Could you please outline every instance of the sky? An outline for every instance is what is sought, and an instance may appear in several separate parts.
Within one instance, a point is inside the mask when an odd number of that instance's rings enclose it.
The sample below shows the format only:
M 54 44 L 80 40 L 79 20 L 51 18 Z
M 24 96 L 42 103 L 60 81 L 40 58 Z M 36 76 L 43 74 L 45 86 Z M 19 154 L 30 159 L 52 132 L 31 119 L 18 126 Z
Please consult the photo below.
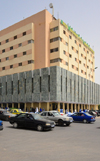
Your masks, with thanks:
M 100 32 L 100 18 L 99 20 L 100 12 L 100 0 L 51 0 L 53 1 L 49 0 L 1 0 L 0 5 L 0 30 L 2 30 L 32 15 L 42 10 L 47 9 L 52 15 L 52 9 L 49 8 L 49 4 L 52 3 L 53 3 L 54 9 L 54 14 L 55 18 L 60 19 L 62 19 L 65 23 L 70 25 L 77 34 L 80 34 L 84 41 L 86 41 L 95 52 L 95 67 L 99 67 L 95 70 L 95 82 L 98 84 L 100 84 L 100 75 L 99 77 L 100 69 L 100 52 L 99 48 L 100 46 L 99 42 Z

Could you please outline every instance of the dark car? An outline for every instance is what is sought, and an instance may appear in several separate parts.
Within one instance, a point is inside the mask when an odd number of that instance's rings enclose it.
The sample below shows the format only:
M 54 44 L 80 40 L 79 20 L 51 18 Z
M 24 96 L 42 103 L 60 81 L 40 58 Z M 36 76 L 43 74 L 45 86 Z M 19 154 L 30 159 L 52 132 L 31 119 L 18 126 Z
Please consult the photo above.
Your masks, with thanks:
M 0 121 L 0 130 L 3 130 L 3 123 L 4 122 Z
M 0 109 L 0 120 L 3 120 L 8 121 L 11 116 L 17 116 L 13 114 L 12 114 L 6 110 L 2 109 Z
M 49 130 L 55 127 L 55 123 L 54 121 L 46 120 L 42 118 L 41 117 L 39 114 L 27 113 L 22 113 L 14 117 L 10 117 L 9 121 L 12 125 L 13 123 L 13 127 L 16 128 L 19 126 L 21 127 L 28 128 L 33 128 L 38 130 L 39 131 L 45 130 Z
M 100 116 L 100 110 L 96 110 L 97 112 L 97 116 Z
M 89 110 L 88 114 L 89 113 L 91 115 L 96 117 L 97 115 L 96 111 L 94 110 Z
M 75 113 L 70 116 L 72 117 L 74 121 L 78 122 L 82 122 L 87 123 L 95 122 L 95 117 L 89 114 L 90 113 L 78 112 L 79 113 Z

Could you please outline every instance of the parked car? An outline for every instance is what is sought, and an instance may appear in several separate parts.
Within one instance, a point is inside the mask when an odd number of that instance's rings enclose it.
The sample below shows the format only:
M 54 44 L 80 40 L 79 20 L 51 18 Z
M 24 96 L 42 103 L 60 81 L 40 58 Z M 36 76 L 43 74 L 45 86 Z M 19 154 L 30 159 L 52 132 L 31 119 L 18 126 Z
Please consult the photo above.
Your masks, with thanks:
M 88 123 L 95 122 L 96 121 L 94 116 L 93 116 L 88 113 L 80 112 L 82 113 L 77 112 L 79 113 L 75 113 L 70 116 L 72 117 L 74 121 L 79 122 Z
M 3 123 L 0 119 L 0 130 L 3 130 Z
M 88 114 L 89 113 L 91 115 L 96 117 L 97 115 L 97 113 L 93 110 L 89 110 Z
M 9 120 L 9 122 L 14 126 L 12 127 L 17 128 L 18 126 L 26 128 L 33 128 L 38 130 L 39 131 L 45 130 L 49 130 L 55 127 L 55 122 L 53 121 L 47 120 L 42 118 L 39 114 L 27 113 L 22 113 L 18 115 L 15 116 L 17 117 L 11 117 Z
M 12 109 L 11 108 L 10 113 L 15 114 L 25 113 L 20 109 Z
M 100 116 L 100 110 L 96 110 L 97 112 L 97 116 Z
M 17 116 L 13 114 L 12 114 L 6 110 L 2 109 L 0 109 L 0 119 L 3 120 L 8 121 L 11 116 Z
M 65 126 L 69 126 L 73 121 L 74 120 L 70 117 L 65 116 L 67 115 L 62 115 L 57 111 L 43 111 L 43 113 L 42 111 L 40 115 L 44 118 L 49 120 L 56 121 L 54 122 L 61 126 L 65 124 L 67 125 Z

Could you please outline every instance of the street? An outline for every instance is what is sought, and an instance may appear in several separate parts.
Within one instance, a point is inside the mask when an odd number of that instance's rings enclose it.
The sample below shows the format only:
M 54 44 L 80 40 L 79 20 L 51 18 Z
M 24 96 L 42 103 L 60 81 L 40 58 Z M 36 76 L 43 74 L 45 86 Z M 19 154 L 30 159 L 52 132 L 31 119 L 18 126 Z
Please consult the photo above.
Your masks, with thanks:
M 88 161 L 93 160 L 98 161 L 100 160 L 99 156 L 100 152 L 100 118 L 96 118 L 96 122 L 94 123 L 89 124 L 79 123 L 73 123 L 68 127 L 65 126 L 63 127 L 56 126 L 52 131 L 47 131 L 39 132 L 35 130 L 24 129 L 18 128 L 19 129 L 14 129 L 10 123 L 5 121 L 3 121 L 4 127 L 3 131 L 0 131 L 0 161 L 49 161 L 53 160 L 54 161 Z

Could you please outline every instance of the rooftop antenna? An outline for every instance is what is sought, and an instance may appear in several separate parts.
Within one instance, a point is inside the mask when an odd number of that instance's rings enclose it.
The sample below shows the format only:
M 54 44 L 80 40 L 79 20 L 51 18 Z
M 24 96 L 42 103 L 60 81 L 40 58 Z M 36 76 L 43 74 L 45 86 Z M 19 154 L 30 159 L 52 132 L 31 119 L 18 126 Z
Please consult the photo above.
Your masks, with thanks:
M 49 7 L 52 8 L 52 20 L 54 16 L 54 8 L 52 2 L 51 4 L 50 2 Z

